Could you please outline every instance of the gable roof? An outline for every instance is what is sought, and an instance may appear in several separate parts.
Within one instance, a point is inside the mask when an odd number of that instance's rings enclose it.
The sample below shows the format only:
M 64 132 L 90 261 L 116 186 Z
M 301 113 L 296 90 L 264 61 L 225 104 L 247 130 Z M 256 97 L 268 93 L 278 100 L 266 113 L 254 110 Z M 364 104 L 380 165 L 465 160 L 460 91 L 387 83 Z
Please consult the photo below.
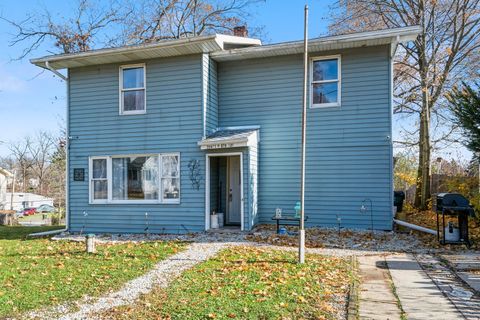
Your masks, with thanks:
M 94 50 L 79 53 L 52 55 L 30 60 L 31 63 L 43 68 L 54 69 L 72 68 L 93 65 L 112 63 L 121 63 L 156 58 L 205 53 L 209 53 L 214 60 L 224 61 L 275 56 L 281 55 L 298 54 L 303 52 L 303 40 L 299 41 L 287 42 L 262 46 L 260 40 L 256 39 L 225 35 L 215 34 L 216 35 L 194 37 L 163 41 L 145 44 Z M 309 40 L 309 51 L 313 52 L 371 46 L 405 42 L 415 40 L 421 30 L 419 26 L 406 27 L 348 34 L 316 38 Z
M 260 128 L 259 126 L 245 126 L 243 127 L 236 127 L 218 128 L 212 133 L 207 136 L 197 143 L 201 148 L 202 150 L 209 149 L 223 149 L 237 147 L 242 147 L 254 145 L 258 142 L 258 132 Z

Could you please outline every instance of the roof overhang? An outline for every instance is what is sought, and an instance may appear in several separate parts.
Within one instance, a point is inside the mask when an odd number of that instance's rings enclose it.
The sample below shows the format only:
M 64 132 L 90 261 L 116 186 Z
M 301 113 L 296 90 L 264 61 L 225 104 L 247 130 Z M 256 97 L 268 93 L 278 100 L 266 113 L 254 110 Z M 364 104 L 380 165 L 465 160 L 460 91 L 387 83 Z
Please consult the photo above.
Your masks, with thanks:
M 7 177 L 13 177 L 13 173 L 12 173 L 9 171 L 5 169 L 0 167 L 0 174 L 1 174 Z
M 303 52 L 303 41 L 288 42 L 262 46 L 260 40 L 256 39 L 225 35 L 215 34 L 216 35 L 194 37 L 162 41 L 153 43 L 95 50 L 80 53 L 53 55 L 31 60 L 32 63 L 40 67 L 52 70 L 113 63 L 122 63 L 157 58 L 194 54 L 209 53 L 212 58 L 218 61 L 226 61 L 287 55 L 294 54 L 299 54 Z M 420 26 L 412 26 L 399 28 L 324 37 L 309 40 L 309 51 L 314 52 L 372 46 L 402 43 L 415 40 L 421 30 Z
M 247 128 L 248 127 L 240 127 L 220 128 L 211 135 L 205 138 L 198 142 L 198 144 L 202 150 L 212 150 L 225 149 L 256 146 L 258 144 L 259 136 L 258 132 L 259 130 L 259 126 Z
M 57 69 L 72 68 L 93 65 L 113 63 L 118 63 L 156 58 L 205 53 L 224 50 L 226 48 L 256 46 L 261 45 L 261 41 L 256 39 L 226 35 L 214 34 L 216 35 L 194 37 L 163 41 L 153 43 L 95 50 L 78 53 L 53 55 L 30 60 L 31 63 L 43 68 L 51 69 L 49 68 Z
M 314 52 L 334 50 L 383 45 L 403 43 L 415 40 L 421 31 L 419 26 L 405 27 L 366 32 L 362 32 L 342 35 L 322 37 L 309 40 L 308 47 L 309 52 Z M 211 53 L 211 57 L 217 61 L 228 61 L 255 58 L 260 58 L 303 53 L 304 42 L 300 41 L 288 42 L 270 45 L 219 51 Z

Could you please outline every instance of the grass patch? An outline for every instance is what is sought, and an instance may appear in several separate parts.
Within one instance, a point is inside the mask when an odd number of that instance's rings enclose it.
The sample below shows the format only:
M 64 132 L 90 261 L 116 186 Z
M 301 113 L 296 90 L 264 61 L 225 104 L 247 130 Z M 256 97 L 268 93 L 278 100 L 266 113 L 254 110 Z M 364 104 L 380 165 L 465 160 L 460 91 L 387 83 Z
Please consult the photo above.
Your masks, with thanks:
M 307 256 L 307 263 L 302 265 L 296 263 L 296 252 L 277 251 L 248 247 L 235 247 L 221 252 L 217 257 L 201 264 L 186 272 L 167 289 L 157 288 L 149 294 L 142 297 L 134 306 L 111 309 L 98 317 L 112 319 L 286 319 L 336 319 L 339 308 L 346 308 L 343 299 L 348 295 L 349 285 L 354 276 L 349 259 L 312 255 Z
M 157 262 L 176 252 L 184 246 L 179 243 L 154 242 L 121 244 L 97 244 L 97 253 L 92 255 L 84 252 L 84 243 L 61 241 L 52 241 L 48 239 L 31 239 L 23 240 L 28 233 L 58 229 L 58 227 L 0 227 L 0 318 L 9 315 L 17 315 L 26 311 L 80 298 L 85 295 L 97 296 L 108 291 L 120 288 L 123 283 L 144 273 Z
M 0 226 L 0 244 L 2 240 L 22 240 L 27 239 L 27 236 L 32 233 L 44 232 L 49 231 L 56 230 L 64 228 L 64 226 L 34 226 L 30 227 L 20 226 Z

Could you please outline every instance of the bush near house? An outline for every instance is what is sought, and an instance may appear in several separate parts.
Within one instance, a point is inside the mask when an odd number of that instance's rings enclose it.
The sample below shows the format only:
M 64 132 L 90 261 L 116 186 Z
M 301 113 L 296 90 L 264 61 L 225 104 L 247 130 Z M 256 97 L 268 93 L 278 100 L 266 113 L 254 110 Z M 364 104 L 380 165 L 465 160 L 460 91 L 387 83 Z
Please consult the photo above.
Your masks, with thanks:
M 108 291 L 117 289 L 125 282 L 143 274 L 157 262 L 176 252 L 184 246 L 180 243 L 170 242 L 159 242 L 116 244 L 97 244 L 97 254 L 86 254 L 84 243 L 61 241 L 53 241 L 49 239 L 37 239 L 25 238 L 29 233 L 52 230 L 59 227 L 0 227 L 0 317 L 17 315 L 29 310 L 40 308 L 70 300 L 78 299 L 85 295 L 97 296 Z
M 119 307 L 94 317 L 102 319 L 259 319 L 327 319 L 338 318 L 338 313 L 344 311 L 347 292 L 354 277 L 354 271 L 348 259 L 315 255 L 307 255 L 307 263 L 301 265 L 296 262 L 296 252 L 278 251 L 248 247 L 235 247 L 221 252 L 217 257 L 201 264 L 186 272 L 166 289 L 158 288 L 146 295 L 133 306 Z

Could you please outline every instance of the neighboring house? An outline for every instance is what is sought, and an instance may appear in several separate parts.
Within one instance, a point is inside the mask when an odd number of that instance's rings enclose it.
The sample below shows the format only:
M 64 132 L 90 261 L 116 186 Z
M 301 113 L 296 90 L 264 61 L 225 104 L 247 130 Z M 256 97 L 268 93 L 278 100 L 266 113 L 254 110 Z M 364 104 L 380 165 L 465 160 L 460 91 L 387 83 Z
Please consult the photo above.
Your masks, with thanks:
M 68 213 L 68 228 L 74 232 L 85 228 L 92 232 L 145 232 L 147 225 L 149 232 L 189 232 L 210 229 L 210 212 L 223 212 L 225 223 L 247 230 L 260 223 L 271 223 L 276 208 L 282 208 L 284 214 L 292 214 L 300 196 L 301 123 L 303 76 L 303 41 L 264 45 L 257 40 L 235 36 L 213 35 L 71 54 L 50 56 L 32 60 L 32 64 L 52 70 L 68 69 Z M 343 227 L 370 228 L 370 209 L 375 229 L 392 230 L 393 195 L 392 116 L 392 57 L 398 44 L 416 39 L 419 27 L 402 28 L 311 39 L 309 45 L 309 93 L 305 211 L 308 217 L 307 226 L 337 226 L 339 217 Z
M 53 205 L 54 201 L 53 198 L 46 197 L 36 194 L 30 193 L 14 192 L 13 195 L 13 210 L 19 211 L 25 208 L 35 207 L 36 208 L 44 204 Z M 12 193 L 6 193 L 7 197 L 8 209 L 10 209 L 10 206 L 12 197 Z
M 5 169 L 4 169 L 0 167 L 0 210 L 6 210 L 10 209 L 10 203 L 8 198 L 7 200 L 7 185 L 9 181 L 10 178 L 13 177 L 13 174 Z

